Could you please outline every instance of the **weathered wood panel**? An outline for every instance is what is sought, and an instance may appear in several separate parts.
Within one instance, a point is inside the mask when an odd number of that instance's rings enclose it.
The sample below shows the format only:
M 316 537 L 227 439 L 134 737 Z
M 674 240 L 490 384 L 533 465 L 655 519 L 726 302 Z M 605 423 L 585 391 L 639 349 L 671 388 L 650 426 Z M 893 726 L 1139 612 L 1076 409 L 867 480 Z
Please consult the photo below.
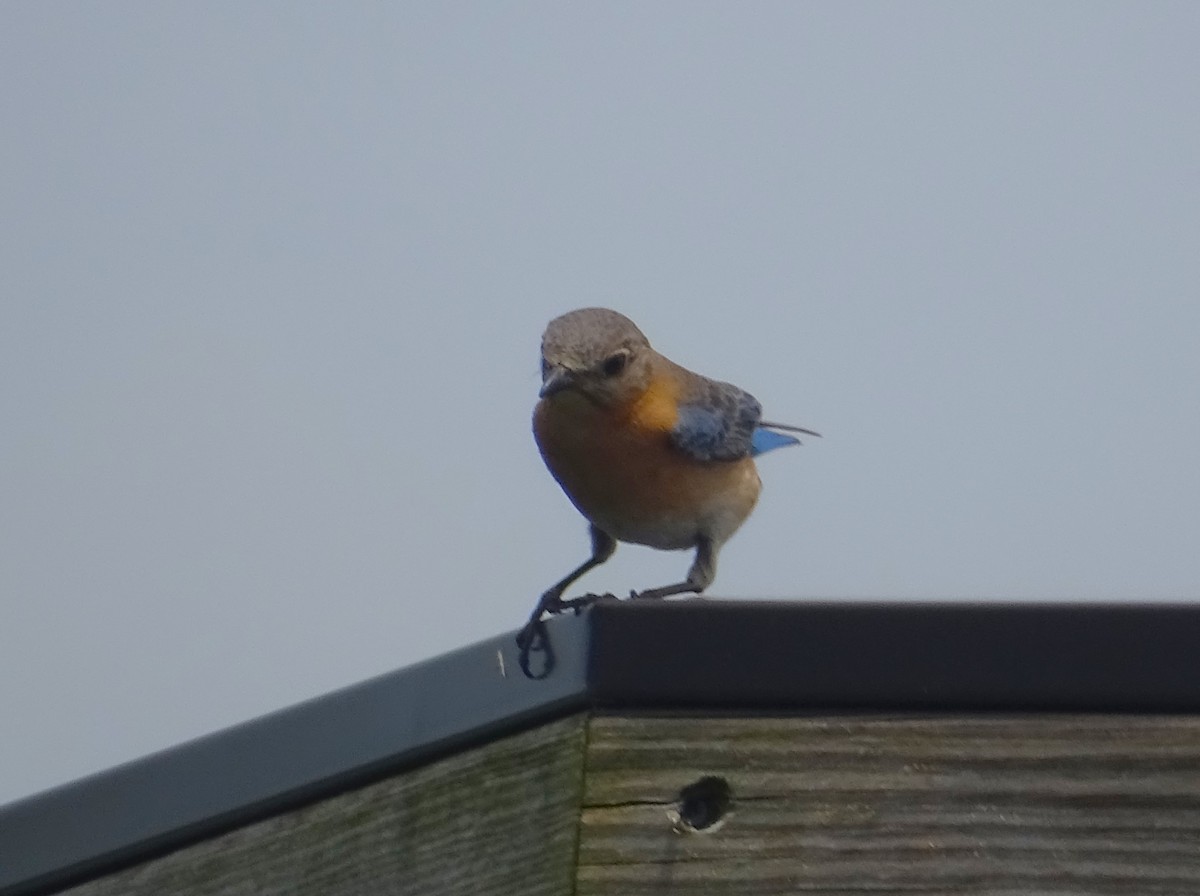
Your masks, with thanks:
M 921 893 L 928 894 L 1200 894 L 1200 718 L 1135 716 L 951 716 L 933 717 L 722 718 L 579 716 L 526 732 L 184 849 L 68 891 L 75 896 L 184 896 L 404 894 L 578 896 Z
M 438 761 L 431 765 L 177 851 L 169 855 L 65 891 L 74 896 L 311 896 L 334 896 L 526 894 L 557 896 L 571 892 L 586 718 L 575 716 Z
M 853 894 L 894 892 L 932 894 L 1139 894 L 1200 894 L 1200 719 L 1193 717 L 1100 716 L 731 718 L 597 717 L 590 722 L 576 892 L 580 896 L 691 894 Z M 707 776 L 724 779 L 733 795 L 729 812 L 707 831 L 691 832 L 674 818 L 681 788 Z

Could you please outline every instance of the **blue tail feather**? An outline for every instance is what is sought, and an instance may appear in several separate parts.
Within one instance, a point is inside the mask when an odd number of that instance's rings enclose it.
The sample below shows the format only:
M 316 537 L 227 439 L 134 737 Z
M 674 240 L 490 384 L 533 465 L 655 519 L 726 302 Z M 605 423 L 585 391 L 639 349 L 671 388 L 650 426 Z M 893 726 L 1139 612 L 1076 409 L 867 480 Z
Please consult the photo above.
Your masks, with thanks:
M 774 449 L 794 444 L 800 444 L 799 439 L 794 437 L 759 427 L 755 429 L 751 437 L 751 456 L 757 456 Z

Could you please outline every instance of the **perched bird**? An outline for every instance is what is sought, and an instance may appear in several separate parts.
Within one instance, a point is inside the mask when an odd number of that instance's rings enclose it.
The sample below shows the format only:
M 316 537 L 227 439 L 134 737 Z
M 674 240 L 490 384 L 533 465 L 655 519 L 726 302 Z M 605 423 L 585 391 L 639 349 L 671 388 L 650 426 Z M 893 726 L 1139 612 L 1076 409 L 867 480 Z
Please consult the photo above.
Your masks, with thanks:
M 618 540 L 668 550 L 695 549 L 695 559 L 684 581 L 631 594 L 641 599 L 704 591 L 714 579 L 719 550 L 752 512 L 762 488 L 753 457 L 800 440 L 779 431 L 819 435 L 807 429 L 762 421 L 759 401 L 740 388 L 693 373 L 656 352 L 630 319 L 605 308 L 586 308 L 567 313 L 549 322 L 542 339 L 542 386 L 533 417 L 534 437 L 548 469 L 590 525 L 591 556 L 543 594 L 529 623 L 534 627 L 545 614 L 579 607 L 598 598 L 595 594 L 564 601 L 562 594 L 577 579 L 612 556 Z

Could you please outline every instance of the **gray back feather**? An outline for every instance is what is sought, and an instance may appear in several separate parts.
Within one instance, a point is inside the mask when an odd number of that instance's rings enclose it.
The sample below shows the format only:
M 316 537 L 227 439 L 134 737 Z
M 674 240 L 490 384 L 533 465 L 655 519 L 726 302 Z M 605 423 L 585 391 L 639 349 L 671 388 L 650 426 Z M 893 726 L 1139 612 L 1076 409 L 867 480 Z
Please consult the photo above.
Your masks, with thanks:
M 753 396 L 734 385 L 697 376 L 695 390 L 680 403 L 678 420 L 671 434 L 673 444 L 691 457 L 703 461 L 735 460 L 751 455 L 751 439 L 761 416 L 761 405 Z

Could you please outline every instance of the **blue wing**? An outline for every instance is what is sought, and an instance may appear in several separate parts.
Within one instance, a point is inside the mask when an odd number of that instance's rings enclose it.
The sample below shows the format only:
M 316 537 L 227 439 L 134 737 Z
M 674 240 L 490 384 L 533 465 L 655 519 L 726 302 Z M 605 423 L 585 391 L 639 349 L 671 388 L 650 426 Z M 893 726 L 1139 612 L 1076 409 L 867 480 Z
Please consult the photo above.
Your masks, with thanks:
M 800 443 L 799 439 L 774 430 L 778 429 L 818 436 L 815 432 L 799 427 L 762 421 L 760 404 L 752 395 L 730 384 L 697 377 L 698 382 L 686 401 L 679 405 L 677 423 L 670 434 L 673 444 L 689 456 L 702 461 L 734 460 L 749 456 L 754 457 L 778 448 Z
M 756 449 L 754 439 L 758 422 L 761 416 L 761 405 L 752 395 L 730 384 L 705 380 L 698 393 L 680 405 L 677 422 L 671 433 L 671 438 L 676 447 L 697 460 L 706 461 L 734 460 L 759 453 L 769 448 Z

